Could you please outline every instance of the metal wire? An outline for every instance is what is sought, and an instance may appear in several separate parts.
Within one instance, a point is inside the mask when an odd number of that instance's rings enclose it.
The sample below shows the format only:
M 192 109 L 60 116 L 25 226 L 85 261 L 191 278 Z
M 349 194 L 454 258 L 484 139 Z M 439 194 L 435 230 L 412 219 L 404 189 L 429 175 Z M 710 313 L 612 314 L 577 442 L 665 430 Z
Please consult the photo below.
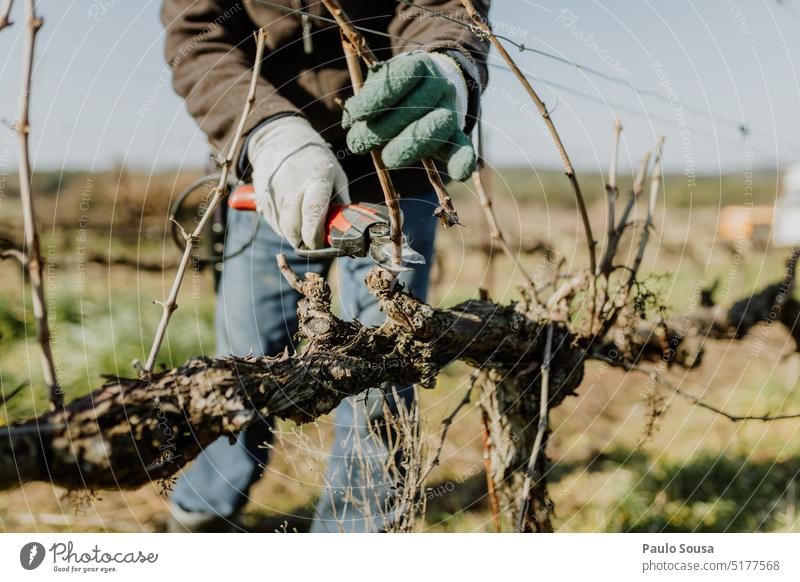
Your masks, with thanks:
M 714 119 L 721 123 L 736 125 L 741 132 L 746 134 L 747 130 L 742 121 L 711 115 L 707 110 L 679 101 L 674 101 L 654 90 L 640 87 L 628 80 L 613 76 L 603 71 L 546 51 L 527 46 L 512 39 L 507 36 L 493 32 L 494 36 L 514 46 L 521 52 L 528 52 L 539 55 L 563 64 L 571 66 L 583 72 L 613 83 L 628 87 L 636 93 L 643 96 L 647 96 L 670 105 L 680 104 L 688 111 Z M 463 22 L 425 6 L 415 4 L 410 0 L 398 0 L 402 3 L 416 8 L 433 15 L 448 20 L 474 32 L 475 28 Z
M 676 124 L 675 118 L 636 108 L 622 102 L 599 97 L 568 85 L 530 74 L 521 68 L 526 78 L 544 85 L 557 95 L 557 90 L 572 94 L 578 98 L 613 109 L 614 117 L 621 112 L 669 126 Z M 747 136 L 747 141 L 730 137 L 723 136 L 713 131 L 700 128 L 692 127 L 692 136 L 700 136 L 711 142 L 716 141 L 738 147 L 744 143 L 758 154 L 763 154 L 762 149 L 753 143 L 753 137 L 752 133 Z M 490 67 L 513 75 L 511 70 L 501 65 L 490 62 L 486 64 Z M 800 145 L 796 146 L 789 144 L 793 148 L 800 149 Z M 760 134 L 756 134 L 755 138 L 761 140 Z
M 673 107 L 679 105 L 688 113 L 707 119 L 715 124 L 726 127 L 743 138 L 745 144 L 752 146 L 748 139 L 755 136 L 774 145 L 782 145 L 768 135 L 755 131 L 743 120 L 736 120 L 714 114 L 702 108 L 682 101 L 670 99 L 657 91 L 639 86 L 628 80 L 613 76 L 603 71 L 546 51 L 527 46 L 501 34 L 494 33 L 497 38 L 509 43 L 522 52 L 533 53 L 571 67 L 606 81 L 628 88 L 641 98 L 648 98 Z M 599 98 L 576 88 L 525 73 L 527 78 L 576 95 L 581 98 L 649 119 L 672 125 L 676 120 L 667 117 L 640 111 L 622 103 Z M 335 19 L 282 5 L 266 0 L 255 0 L 260 4 L 279 10 L 288 15 L 306 16 L 314 20 L 336 25 Z M 397 0 L 402 3 L 456 24 L 476 34 L 481 34 L 475 27 L 449 15 L 415 3 L 411 0 Z M 384 31 L 378 30 L 354 23 L 353 27 L 362 32 L 397 40 L 420 47 L 425 45 L 417 40 L 397 35 L 392 35 Z M 712 140 L 731 144 L 742 145 L 743 141 L 722 138 L 714 132 L 707 132 L 693 128 L 693 134 L 704 136 Z M 511 73 L 512 72 L 506 65 L 488 62 L 489 67 Z M 800 144 L 783 141 L 788 148 L 800 149 Z

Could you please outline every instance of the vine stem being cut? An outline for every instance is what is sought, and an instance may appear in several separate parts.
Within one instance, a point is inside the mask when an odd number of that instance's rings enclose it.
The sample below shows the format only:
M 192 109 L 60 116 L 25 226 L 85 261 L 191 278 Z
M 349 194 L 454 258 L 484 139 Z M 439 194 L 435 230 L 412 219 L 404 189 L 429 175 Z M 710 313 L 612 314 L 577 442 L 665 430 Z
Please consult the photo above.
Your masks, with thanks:
M 334 18 L 339 26 L 343 36 L 343 45 L 349 45 L 351 50 L 369 67 L 374 65 L 379 61 L 369 47 L 367 41 L 354 25 L 337 0 L 322 0 L 322 2 Z M 425 169 L 430 183 L 437 195 L 439 205 L 434 214 L 445 228 L 460 224 L 458 215 L 452 204 L 452 200 L 436 166 L 431 159 L 426 158 L 421 161 Z M 359 67 L 356 75 L 348 61 L 348 66 L 355 91 L 364 83 L 361 72 Z M 389 202 L 389 196 L 384 188 L 387 205 L 391 209 Z M 380 176 L 381 171 L 377 162 L 375 164 Z M 397 252 L 401 252 L 401 247 L 398 245 Z M 345 46 L 345 55 L 349 51 Z M 373 155 L 374 162 L 377 155 Z M 383 167 L 382 160 L 380 166 Z
M 383 192 L 386 205 L 389 211 L 390 225 L 390 240 L 392 244 L 392 262 L 396 265 L 402 265 L 402 222 L 399 201 L 399 196 L 393 184 L 390 173 L 383 162 L 380 152 L 372 151 L 370 154 Z M 343 32 L 342 44 L 354 92 L 359 91 L 364 82 L 363 76 L 358 59 L 358 54 L 354 46 Z

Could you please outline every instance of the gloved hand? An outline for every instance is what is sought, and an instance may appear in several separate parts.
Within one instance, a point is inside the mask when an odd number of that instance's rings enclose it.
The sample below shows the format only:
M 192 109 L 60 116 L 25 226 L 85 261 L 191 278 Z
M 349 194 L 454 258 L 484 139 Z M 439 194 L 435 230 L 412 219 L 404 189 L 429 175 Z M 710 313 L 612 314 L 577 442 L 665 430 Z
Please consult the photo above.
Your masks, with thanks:
M 329 205 L 335 201 L 344 204 L 350 204 L 347 176 L 329 146 L 303 117 L 289 116 L 271 121 L 254 130 L 248 139 L 247 152 L 251 164 L 257 208 L 276 233 L 281 234 L 295 248 L 317 249 L 324 247 L 324 225 Z
M 424 158 L 433 157 L 446 161 L 448 174 L 456 180 L 465 180 L 475 168 L 476 158 L 470 138 L 463 132 L 468 104 L 468 89 L 462 72 L 455 60 L 444 54 L 416 51 L 400 55 L 372 67 L 360 92 L 346 101 L 342 127 L 348 128 L 347 144 L 352 153 L 364 153 L 382 146 L 382 159 L 388 168 L 396 168 L 413 164 Z

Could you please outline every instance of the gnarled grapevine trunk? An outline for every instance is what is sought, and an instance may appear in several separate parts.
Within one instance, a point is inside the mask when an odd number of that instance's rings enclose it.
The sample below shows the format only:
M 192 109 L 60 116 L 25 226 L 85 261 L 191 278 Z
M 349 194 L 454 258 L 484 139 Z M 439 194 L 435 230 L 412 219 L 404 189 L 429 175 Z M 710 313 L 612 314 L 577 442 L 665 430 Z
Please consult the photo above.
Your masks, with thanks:
M 0 488 L 5 489 L 33 480 L 45 480 L 70 488 L 135 488 L 149 481 L 168 478 L 220 435 L 232 436 L 266 414 L 306 423 L 334 409 L 341 399 L 386 382 L 431 384 L 440 370 L 456 359 L 523 378 L 535 378 L 543 350 L 542 326 L 525 315 L 515 305 L 501 306 L 485 301 L 468 301 L 450 309 L 435 309 L 395 289 L 384 272 L 376 271 L 368 280 L 369 287 L 379 298 L 388 318 L 383 327 L 371 328 L 337 319 L 330 311 L 330 290 L 323 279 L 310 273 L 301 284 L 305 298 L 299 306 L 301 333 L 310 343 L 301 353 L 276 357 L 193 359 L 178 368 L 144 379 L 115 379 L 58 412 L 50 413 L 20 424 L 4 427 L 0 432 Z M 565 390 L 573 391 L 579 382 L 582 359 L 567 331 L 557 331 L 565 363 Z M 524 390 L 509 405 L 523 414 L 536 413 L 535 392 Z

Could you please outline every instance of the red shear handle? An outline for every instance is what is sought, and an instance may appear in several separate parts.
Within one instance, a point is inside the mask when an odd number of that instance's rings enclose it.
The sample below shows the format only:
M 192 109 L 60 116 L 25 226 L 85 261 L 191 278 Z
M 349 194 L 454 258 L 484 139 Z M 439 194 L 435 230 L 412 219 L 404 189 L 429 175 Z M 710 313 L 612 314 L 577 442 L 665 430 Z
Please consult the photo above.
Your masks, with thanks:
M 336 242 L 344 238 L 363 237 L 370 225 L 383 220 L 376 208 L 371 205 L 363 204 L 354 204 L 346 205 L 334 204 L 330 206 L 326 221 L 325 231 L 326 235 L 326 243 L 330 246 L 336 246 Z
M 362 203 L 345 205 L 333 204 L 329 208 L 325 223 L 325 240 L 326 248 L 320 249 L 298 249 L 298 254 L 310 258 L 333 258 L 339 256 L 366 256 L 368 249 L 367 232 L 370 226 L 378 222 L 388 222 L 388 217 L 384 208 L 379 205 Z M 240 211 L 257 211 L 255 188 L 250 184 L 244 184 L 235 188 L 228 197 L 228 204 L 229 208 Z
M 237 187 L 232 191 L 228 198 L 228 205 L 230 209 L 242 211 L 257 211 L 255 192 L 253 185 L 249 184 L 245 184 Z

